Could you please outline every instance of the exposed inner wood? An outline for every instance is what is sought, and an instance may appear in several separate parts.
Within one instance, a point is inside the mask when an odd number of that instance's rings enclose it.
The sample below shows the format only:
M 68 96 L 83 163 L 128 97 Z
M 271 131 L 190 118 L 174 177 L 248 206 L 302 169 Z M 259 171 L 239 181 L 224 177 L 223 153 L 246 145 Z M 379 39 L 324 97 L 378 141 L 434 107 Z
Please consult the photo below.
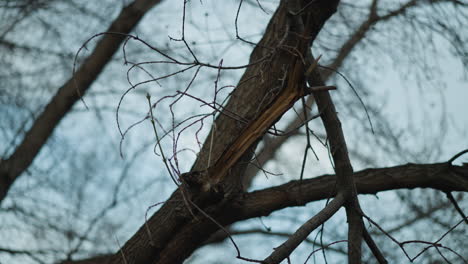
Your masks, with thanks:
M 290 71 L 287 81 L 286 87 L 283 88 L 278 95 L 255 120 L 251 121 L 241 134 L 232 144 L 220 157 L 214 165 L 207 170 L 211 181 L 210 185 L 216 184 L 222 180 L 226 175 L 231 167 L 242 157 L 252 144 L 253 144 L 263 136 L 271 126 L 275 124 L 287 110 L 291 108 L 297 100 L 306 94 L 303 84 L 304 72 L 304 65 L 300 59 L 296 59 L 294 67 L 292 71 Z M 310 72 L 318 65 L 319 56 L 307 71 Z M 206 186 L 205 189 L 210 187 Z

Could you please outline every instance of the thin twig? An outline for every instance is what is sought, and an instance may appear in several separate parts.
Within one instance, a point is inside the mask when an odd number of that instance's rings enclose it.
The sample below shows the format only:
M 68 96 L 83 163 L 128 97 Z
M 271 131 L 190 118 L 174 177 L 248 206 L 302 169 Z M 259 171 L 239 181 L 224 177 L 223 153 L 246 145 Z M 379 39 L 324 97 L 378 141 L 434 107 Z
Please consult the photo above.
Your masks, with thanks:
M 466 215 L 465 215 L 463 211 L 458 204 L 458 203 L 455 199 L 451 193 L 452 192 L 446 192 L 446 195 L 447 197 L 454 206 L 459 214 L 461 215 L 464 220 L 465 218 L 465 223 L 467 223 L 468 225 L 468 219 Z

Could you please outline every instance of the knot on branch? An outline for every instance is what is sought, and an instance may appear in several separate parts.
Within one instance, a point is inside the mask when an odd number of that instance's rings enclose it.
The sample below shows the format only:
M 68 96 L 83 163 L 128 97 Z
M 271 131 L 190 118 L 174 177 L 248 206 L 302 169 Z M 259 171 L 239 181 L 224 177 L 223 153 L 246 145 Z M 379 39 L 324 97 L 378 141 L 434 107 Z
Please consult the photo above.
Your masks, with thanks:
M 224 189 L 221 184 L 212 184 L 209 174 L 207 170 L 201 171 L 193 171 L 181 174 L 180 178 L 189 192 L 192 200 L 195 201 L 199 201 L 204 204 L 207 203 L 211 204 L 216 203 L 220 201 L 224 198 Z
M 200 189 L 203 185 L 208 179 L 206 171 L 193 171 L 185 173 L 184 173 L 179 176 L 183 183 L 184 183 L 189 187 L 191 188 Z

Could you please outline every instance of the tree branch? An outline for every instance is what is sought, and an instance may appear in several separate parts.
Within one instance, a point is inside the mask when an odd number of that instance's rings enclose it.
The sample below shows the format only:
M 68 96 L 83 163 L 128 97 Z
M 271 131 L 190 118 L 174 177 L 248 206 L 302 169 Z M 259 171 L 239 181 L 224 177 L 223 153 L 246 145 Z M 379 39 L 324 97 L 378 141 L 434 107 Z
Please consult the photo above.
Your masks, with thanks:
M 339 193 L 328 205 L 313 217 L 305 223 L 280 246 L 275 248 L 272 254 L 266 258 L 263 262 L 269 264 L 275 264 L 279 263 L 290 255 L 295 248 L 306 239 L 309 234 L 319 226 L 325 222 L 337 212 L 341 207 L 345 201 L 345 197 L 343 193 Z
M 358 194 L 377 194 L 378 192 L 401 189 L 430 188 L 444 192 L 450 190 L 455 191 L 468 192 L 468 165 L 462 166 L 450 166 L 446 163 L 438 163 L 434 164 L 409 164 L 386 168 L 368 169 L 354 173 L 354 177 Z M 337 179 L 335 175 L 324 175 L 312 179 L 308 179 L 301 181 L 297 180 L 278 186 L 258 191 L 253 192 L 243 195 L 242 201 L 234 199 L 233 204 L 238 203 L 242 203 L 244 207 L 239 220 L 268 215 L 274 211 L 293 206 L 301 206 L 311 202 L 330 198 L 335 196 L 337 192 L 335 187 Z
M 257 217 L 267 216 L 274 212 L 288 207 L 303 206 L 309 203 L 330 198 L 336 196 L 336 183 L 337 179 L 335 175 L 323 175 L 316 178 L 292 181 L 285 184 L 248 193 L 238 194 L 217 211 L 210 211 L 210 215 L 216 215 L 216 220 L 223 225 L 228 225 L 240 221 Z M 468 165 L 460 166 L 452 166 L 446 163 L 437 163 L 433 164 L 409 164 L 386 168 L 368 169 L 353 173 L 358 194 L 376 194 L 380 192 L 401 189 L 430 188 L 444 192 L 453 191 L 468 192 Z M 211 223 L 213 231 L 217 228 L 210 220 L 200 218 L 197 222 L 193 220 L 191 225 L 184 230 L 188 232 L 186 238 L 190 240 L 197 238 L 190 232 L 190 228 L 203 227 L 196 233 L 205 236 L 206 228 L 201 224 L 204 220 L 206 225 Z M 107 262 L 101 259 L 98 263 L 110 263 L 110 255 Z
M 287 239 L 292 235 L 290 232 L 272 231 L 259 228 L 253 228 L 255 229 L 239 230 L 235 230 L 230 232 L 230 236 L 237 236 L 253 234 L 261 234 L 267 236 L 277 236 L 282 237 Z M 224 241 L 227 237 L 224 231 L 220 230 L 214 234 L 206 241 L 205 241 L 204 245 L 219 243 Z M 303 241 L 315 247 L 321 247 L 324 245 L 309 238 L 307 238 Z M 327 250 L 344 255 L 348 253 L 344 250 L 338 249 L 330 247 L 331 248 L 327 248 Z
M 11 186 L 18 177 L 29 167 L 57 126 L 63 117 L 70 111 L 72 107 L 85 93 L 96 79 L 110 60 L 125 39 L 125 36 L 105 35 L 97 44 L 93 51 L 76 72 L 73 77 L 66 82 L 57 92 L 36 120 L 12 155 L 8 159 L 0 161 L 0 204 L 6 196 Z M 161 2 L 161 0 L 135 0 L 133 3 L 122 9 L 119 15 L 105 32 L 115 32 L 128 34 L 138 23 L 150 8 Z
M 283 88 L 285 83 L 279 78 L 287 73 L 296 78 L 301 71 L 294 72 L 297 60 L 315 38 L 325 22 L 336 10 L 337 1 L 327 1 L 322 0 L 313 2 L 312 7 L 306 11 L 313 17 L 306 37 L 296 28 L 291 25 L 291 17 L 285 8 L 287 1 L 281 1 L 280 5 L 270 21 L 264 35 L 251 54 L 250 61 L 259 63 L 251 64 L 246 70 L 238 85 L 232 93 L 223 111 L 234 112 L 239 119 L 234 119 L 222 114 L 218 116 L 212 129 L 190 172 L 181 178 L 191 179 L 190 175 L 198 171 L 206 171 L 225 153 L 230 151 L 230 147 L 236 138 L 244 136 L 243 132 L 247 125 L 257 117 L 265 110 Z M 215 213 L 224 208 L 224 204 L 241 191 L 239 175 L 243 175 L 247 164 L 257 143 L 253 142 L 241 157 L 236 157 L 237 162 L 225 170 L 228 174 L 218 178 L 205 172 L 198 175 L 209 175 L 205 179 L 222 179 L 221 188 L 209 186 L 209 191 L 202 190 L 206 186 L 201 181 L 202 191 L 190 190 L 190 198 L 201 210 L 192 210 L 201 217 L 193 218 L 183 201 L 180 187 L 168 200 L 126 244 L 112 258 L 111 263 L 124 263 L 123 254 L 134 263 L 147 263 L 151 262 L 166 263 L 180 263 L 205 241 L 218 227 L 212 219 L 218 220 Z M 213 199 L 211 190 L 221 190 L 221 200 Z M 294 48 L 302 43 L 300 54 Z M 210 215 L 211 219 L 206 219 L 205 214 Z M 217 171 L 208 171 L 213 174 Z
M 389 262 L 385 259 L 385 258 L 373 239 L 365 227 L 363 230 L 363 237 L 366 243 L 373 254 L 377 260 L 379 264 L 385 264 Z
M 364 38 L 371 28 L 379 23 L 387 21 L 392 18 L 402 15 L 410 9 L 417 6 L 418 1 L 411 0 L 397 8 L 390 11 L 386 14 L 381 16 L 377 16 L 377 1 L 373 1 L 367 19 L 362 22 L 350 36 L 348 40 L 341 46 L 332 62 L 326 68 L 338 70 L 343 64 L 345 60 Z M 249 186 L 250 182 L 257 174 L 260 168 L 269 161 L 274 159 L 277 151 L 288 139 L 297 134 L 298 130 L 294 133 L 291 133 L 285 136 L 277 137 L 267 136 L 264 140 L 264 146 L 257 152 L 259 153 L 256 157 L 257 166 L 249 166 L 246 172 L 244 185 L 245 189 Z M 299 127 L 304 121 L 303 110 L 298 110 L 299 115 L 287 125 L 286 131 L 291 131 Z M 333 71 L 327 70 L 321 73 L 323 81 L 326 82 L 332 75 Z M 313 105 L 315 97 L 311 96 L 306 99 L 306 105 L 309 106 Z
M 348 224 L 348 261 L 350 264 L 357 263 L 361 263 L 361 251 L 362 237 L 364 225 L 362 219 L 353 173 L 353 169 L 349 157 L 343 131 L 334 104 L 328 91 L 318 92 L 313 94 L 317 104 L 318 110 L 321 114 L 322 121 L 326 131 L 330 146 L 330 152 L 332 156 L 335 167 L 335 171 L 337 176 L 337 188 L 339 193 L 344 195 L 346 200 L 345 206 Z M 319 73 L 316 69 L 310 76 L 307 76 L 307 80 L 310 86 L 321 86 L 325 85 Z M 308 53 L 308 63 L 311 64 L 313 60 L 312 55 Z

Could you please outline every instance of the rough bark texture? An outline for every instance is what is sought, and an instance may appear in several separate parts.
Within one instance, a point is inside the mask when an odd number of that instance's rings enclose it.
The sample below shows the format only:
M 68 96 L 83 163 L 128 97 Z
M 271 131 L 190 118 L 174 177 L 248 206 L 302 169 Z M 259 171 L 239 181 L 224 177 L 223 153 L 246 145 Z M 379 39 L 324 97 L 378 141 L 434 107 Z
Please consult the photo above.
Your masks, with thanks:
M 285 184 L 249 193 L 241 193 L 236 195 L 222 207 L 208 212 L 222 224 L 227 225 L 240 221 L 261 216 L 267 216 L 275 211 L 294 206 L 303 206 L 310 202 L 313 202 L 334 197 L 337 192 L 335 175 L 324 175 L 315 178 L 289 182 Z M 452 166 L 447 163 L 438 163 L 434 164 L 409 164 L 386 168 L 368 169 L 354 173 L 355 183 L 359 194 L 376 194 L 383 191 L 402 189 L 430 188 L 442 191 L 455 191 L 468 192 L 468 165 L 462 166 Z M 205 221 L 207 225 L 212 224 L 210 231 L 217 228 L 212 222 L 200 216 L 198 220 L 192 219 L 191 224 L 185 228 L 179 237 L 184 237 L 191 242 L 198 239 L 193 236 L 207 229 L 201 222 Z M 95 261 L 91 259 L 66 263 L 86 264 L 111 263 L 110 255 L 105 261 L 101 256 Z M 195 233 L 190 233 L 190 227 L 199 228 Z
M 9 158 L 0 162 L 0 202 L 2 202 L 11 186 L 18 177 L 29 167 L 57 126 L 63 117 L 70 111 L 73 106 L 85 93 L 96 79 L 110 60 L 125 39 L 125 36 L 108 35 L 104 35 L 88 58 L 84 62 L 72 78 L 67 81 L 58 91 L 35 121 L 20 144 Z M 114 32 L 128 34 L 139 22 L 147 11 L 160 2 L 160 0 L 137 0 L 123 9 L 119 15 L 105 32 Z
M 284 87 L 285 83 L 282 77 L 289 77 L 297 62 L 318 33 L 327 19 L 335 12 L 338 1 L 316 1 L 305 10 L 303 16 L 311 18 L 306 26 L 308 30 L 307 35 L 293 24 L 293 20 L 286 7 L 286 1 L 282 1 L 270 22 L 263 37 L 252 53 L 249 62 L 254 64 L 248 67 L 225 107 L 226 111 L 236 114 L 237 118 L 233 118 L 226 115 L 219 115 L 215 125 L 207 139 L 192 168 L 192 172 L 207 170 L 212 165 L 226 152 L 237 137 L 241 136 L 246 126 L 260 114 L 274 99 Z M 218 228 L 211 220 L 207 220 L 199 210 L 192 209 L 198 217 L 194 218 L 187 210 L 180 187 L 155 215 L 151 217 L 146 225 L 142 226 L 134 236 L 112 258 L 111 263 L 180 263 L 192 253 L 205 240 Z M 206 201 L 212 202 L 213 197 L 209 196 L 202 197 L 192 193 L 190 197 L 209 215 L 216 215 L 232 197 L 241 191 L 241 179 L 247 163 L 252 158 L 252 149 L 256 147 L 255 143 L 250 146 L 237 163 L 228 169 L 227 175 L 222 177 L 222 184 L 224 192 L 224 199 L 212 205 Z M 301 6 L 305 6 L 309 1 L 300 1 Z M 296 50 L 298 46 L 302 54 L 298 54 Z M 216 175 L 208 175 L 209 178 Z
M 370 7 L 369 13 L 367 19 L 361 23 L 349 37 L 347 41 L 342 45 L 336 56 L 333 60 L 327 67 L 333 69 L 339 70 L 345 60 L 362 41 L 366 36 L 373 26 L 399 16 L 403 15 L 409 10 L 417 5 L 418 1 L 410 1 L 391 11 L 384 15 L 379 15 L 376 13 L 377 1 L 373 1 L 373 3 Z M 265 137 L 262 149 L 258 150 L 255 161 L 256 166 L 249 166 L 245 175 L 244 187 L 248 187 L 251 181 L 262 167 L 270 160 L 274 160 L 278 149 L 289 139 L 298 134 L 299 130 L 295 130 L 304 122 L 303 110 L 301 108 L 298 112 L 299 116 L 297 117 L 288 124 L 286 131 L 292 131 L 286 136 L 277 137 L 269 136 Z M 329 70 L 323 70 L 321 73 L 322 78 L 325 83 L 332 76 L 333 72 Z M 306 105 L 310 107 L 315 103 L 313 96 L 309 96 L 306 101 Z
M 361 257 L 360 246 L 363 227 L 356 193 L 374 193 L 385 190 L 404 188 L 428 187 L 446 191 L 468 191 L 468 168 L 446 164 L 416 165 L 411 164 L 392 168 L 368 170 L 353 174 L 340 124 L 328 92 L 318 93 L 316 98 L 326 129 L 336 167 L 337 177 L 329 175 L 279 186 L 251 193 L 243 193 L 241 184 L 246 168 L 258 140 L 266 130 L 301 94 L 284 94 L 288 90 L 295 91 L 303 85 L 304 61 L 308 49 L 327 19 L 336 11 L 339 0 L 283 0 L 271 20 L 262 39 L 255 48 L 250 58 L 250 64 L 224 109 L 229 115 L 219 115 L 191 171 L 183 177 L 184 185 L 172 194 L 171 198 L 138 231 L 120 250 L 113 255 L 84 260 L 78 263 L 181 263 L 206 241 L 219 227 L 250 218 L 267 215 L 276 210 L 336 196 L 340 199 L 330 210 L 324 210 L 326 214 L 311 219 L 303 229 L 298 230 L 300 240 L 286 244 L 286 251 L 273 262 L 281 262 L 314 228 L 327 219 L 345 202 L 349 223 L 349 263 L 359 263 Z M 11 185 L 32 162 L 59 122 L 86 91 L 100 73 L 124 40 L 124 36 L 106 35 L 97 45 L 94 51 L 79 69 L 73 78 L 63 85 L 35 122 L 12 156 L 0 163 L 0 202 L 4 198 Z M 107 31 L 129 33 L 149 9 L 161 1 L 137 0 L 124 9 Z M 221 188 L 213 192 L 209 184 L 206 190 L 188 187 L 193 183 L 202 183 L 214 179 L 215 184 L 220 183 Z M 361 39 L 377 18 L 374 12 L 368 23 L 358 30 L 356 38 Z M 325 85 L 315 71 L 311 85 Z M 352 48 L 345 45 L 343 49 L 348 54 Z M 290 100 L 283 104 L 277 98 Z M 289 11 L 300 11 L 297 15 Z

